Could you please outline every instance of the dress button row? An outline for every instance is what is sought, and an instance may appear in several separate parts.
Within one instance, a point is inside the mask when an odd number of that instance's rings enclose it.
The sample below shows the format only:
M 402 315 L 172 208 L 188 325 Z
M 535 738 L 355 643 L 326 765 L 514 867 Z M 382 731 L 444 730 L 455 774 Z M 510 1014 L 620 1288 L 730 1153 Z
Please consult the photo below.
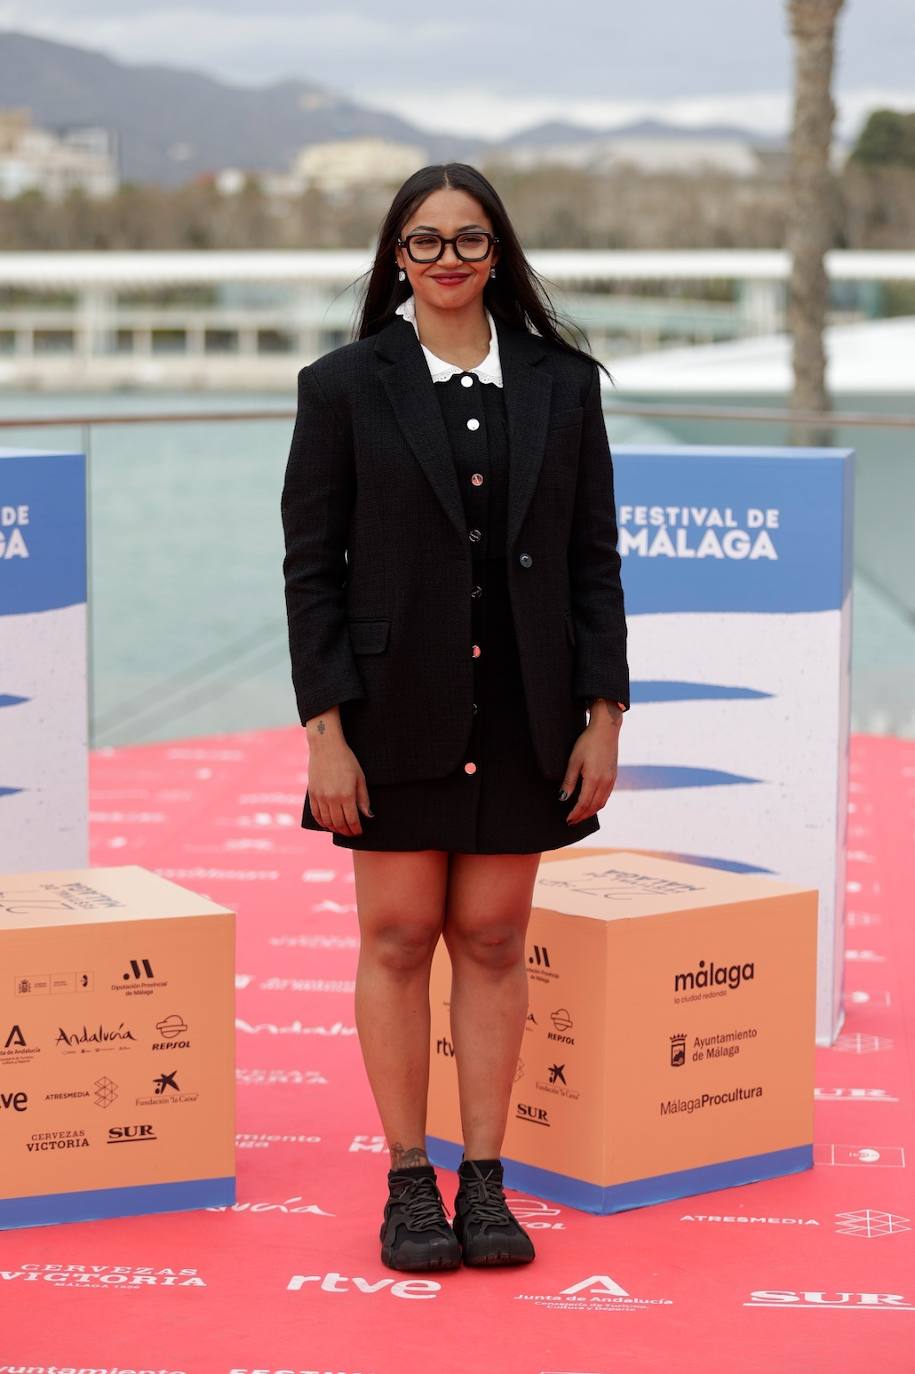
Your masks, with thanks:
M 481 486 L 484 480 L 483 474 L 479 473 L 473 473 L 471 477 L 471 483 L 475 486 Z
M 468 387 L 473 385 L 473 375 L 467 374 L 461 377 L 461 383 L 463 387 Z
M 467 428 L 471 430 L 477 430 L 480 425 L 479 419 L 473 418 L 469 418 L 466 423 Z
M 472 761 L 465 762 L 464 769 L 465 773 L 470 774 L 475 773 L 477 767 L 476 763 Z

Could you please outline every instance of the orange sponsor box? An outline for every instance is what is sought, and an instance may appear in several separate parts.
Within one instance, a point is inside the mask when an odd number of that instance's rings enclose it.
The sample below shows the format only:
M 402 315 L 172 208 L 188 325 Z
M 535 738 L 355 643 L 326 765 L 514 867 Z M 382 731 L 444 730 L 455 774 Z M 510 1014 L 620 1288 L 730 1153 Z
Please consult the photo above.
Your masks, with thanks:
M 0 874 L 0 1229 L 232 1204 L 235 1200 L 234 912 L 138 866 Z
M 592 849 L 567 858 L 545 854 L 535 886 L 527 947 L 529 1008 L 503 1148 L 507 1186 L 602 1214 L 812 1168 L 816 989 L 817 890 L 631 851 Z M 432 1061 L 427 1144 L 432 1163 L 454 1168 L 462 1156 L 455 1053 L 449 1023 L 451 968 L 445 945 L 440 941 L 432 969 Z

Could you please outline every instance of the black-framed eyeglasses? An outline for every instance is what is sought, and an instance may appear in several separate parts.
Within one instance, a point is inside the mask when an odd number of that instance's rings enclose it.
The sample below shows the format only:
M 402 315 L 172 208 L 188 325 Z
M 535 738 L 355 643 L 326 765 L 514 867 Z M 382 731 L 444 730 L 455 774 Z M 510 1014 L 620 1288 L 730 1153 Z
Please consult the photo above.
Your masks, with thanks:
M 424 231 L 417 231 L 408 235 L 406 239 L 397 239 L 398 246 L 405 247 L 411 259 L 416 262 L 426 263 L 436 261 L 441 257 L 447 244 L 453 244 L 456 256 L 465 261 L 480 261 L 488 257 L 494 244 L 499 242 L 498 237 L 484 231 L 466 231 L 451 238 L 446 238 L 438 234 Z

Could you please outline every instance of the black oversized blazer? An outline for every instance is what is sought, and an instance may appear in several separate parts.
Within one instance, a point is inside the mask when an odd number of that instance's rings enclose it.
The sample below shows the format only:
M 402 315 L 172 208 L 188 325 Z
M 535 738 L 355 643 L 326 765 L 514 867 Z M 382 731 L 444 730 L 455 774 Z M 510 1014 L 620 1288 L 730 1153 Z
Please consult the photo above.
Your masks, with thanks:
M 471 731 L 474 661 L 471 654 L 472 550 L 447 432 L 419 339 L 411 323 L 396 315 L 374 335 L 338 347 L 298 372 L 298 408 L 280 502 L 286 552 L 283 564 L 292 677 L 301 723 L 338 703 L 344 733 L 369 782 L 400 782 L 442 776 L 462 763 Z M 585 702 L 598 695 L 629 705 L 627 633 L 617 540 L 613 473 L 595 362 L 496 319 L 509 441 L 507 576 L 529 721 L 538 762 L 546 778 L 562 779 L 573 742 L 586 723 Z

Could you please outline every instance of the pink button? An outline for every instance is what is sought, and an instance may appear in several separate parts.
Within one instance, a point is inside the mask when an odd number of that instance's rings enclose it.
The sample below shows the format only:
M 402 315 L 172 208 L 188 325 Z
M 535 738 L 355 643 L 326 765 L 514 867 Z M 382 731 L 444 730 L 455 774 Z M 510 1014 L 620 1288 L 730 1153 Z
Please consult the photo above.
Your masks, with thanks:
M 473 473 L 471 479 L 471 481 L 474 486 L 478 486 L 482 485 L 484 478 L 481 473 Z
M 481 654 L 481 649 L 479 645 L 475 644 L 472 647 L 472 656 L 475 658 L 479 658 Z
M 477 765 L 474 762 L 470 761 L 464 764 L 464 769 L 465 773 L 472 774 L 476 772 Z

